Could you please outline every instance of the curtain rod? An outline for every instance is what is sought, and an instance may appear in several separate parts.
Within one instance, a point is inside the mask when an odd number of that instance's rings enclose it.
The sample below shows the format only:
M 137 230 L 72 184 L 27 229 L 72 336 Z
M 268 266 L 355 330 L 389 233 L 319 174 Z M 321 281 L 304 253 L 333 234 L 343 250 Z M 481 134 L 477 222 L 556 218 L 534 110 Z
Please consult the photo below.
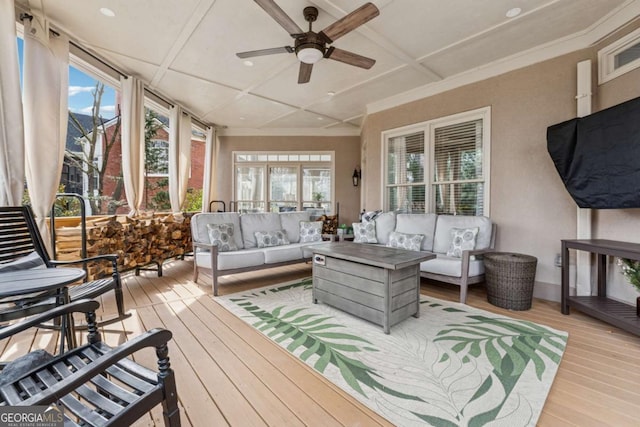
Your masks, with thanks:
M 72 40 L 69 40 L 69 44 L 94 60 L 118 74 L 120 76 L 126 79 L 129 77 L 128 75 L 80 45 Z M 174 107 L 176 103 L 173 103 L 149 88 L 145 87 L 144 90 L 147 94 L 163 103 L 168 107 Z M 204 129 L 216 125 L 207 125 L 192 114 L 186 111 L 185 114 L 189 114 L 192 118 L 192 119 L 196 124 Z M 26 19 L 33 20 L 33 15 L 23 11 L 18 17 L 22 20 Z M 58 32 L 50 28 L 50 32 L 57 36 L 61 35 Z
M 70 40 L 70 44 L 87 55 L 109 68 L 120 75 L 126 79 L 128 75 L 116 68 L 76 43 Z M 145 86 L 144 90 L 150 97 L 155 98 L 165 104 L 167 108 L 175 106 L 175 104 L 151 89 Z M 187 114 L 191 115 L 192 119 L 196 124 L 205 129 L 211 126 L 206 124 L 197 118 L 192 114 L 187 112 Z

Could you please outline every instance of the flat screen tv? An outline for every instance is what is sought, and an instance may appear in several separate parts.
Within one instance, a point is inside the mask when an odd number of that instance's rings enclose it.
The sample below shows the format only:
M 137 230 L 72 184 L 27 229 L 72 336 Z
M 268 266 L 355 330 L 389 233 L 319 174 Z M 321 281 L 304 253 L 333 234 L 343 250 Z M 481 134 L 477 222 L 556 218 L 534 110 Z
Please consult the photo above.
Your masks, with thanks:
M 576 118 L 551 126 L 547 130 L 547 145 L 548 151 L 566 188 L 579 207 L 601 209 L 640 208 L 640 97 L 624 103 L 581 118 Z

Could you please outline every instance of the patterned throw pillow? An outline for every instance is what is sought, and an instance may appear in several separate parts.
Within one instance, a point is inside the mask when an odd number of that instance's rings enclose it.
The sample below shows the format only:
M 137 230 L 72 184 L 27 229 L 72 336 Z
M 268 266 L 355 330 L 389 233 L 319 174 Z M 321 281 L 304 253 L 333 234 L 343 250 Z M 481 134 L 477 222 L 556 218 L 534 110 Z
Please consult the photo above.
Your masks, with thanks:
M 338 215 L 329 216 L 327 215 L 323 215 L 318 218 L 318 221 L 323 221 L 322 234 L 336 234 L 338 226 Z
M 409 234 L 397 232 L 394 231 L 389 234 L 389 241 L 387 246 L 397 248 L 415 251 L 421 251 L 421 246 L 422 240 L 424 239 L 424 235 L 420 234 Z
M 258 249 L 259 248 L 263 248 L 276 246 L 287 245 L 290 243 L 285 230 L 276 230 L 272 231 L 264 231 L 266 232 L 258 231 L 254 232 Z
M 470 228 L 465 229 L 459 228 L 452 228 L 450 231 L 452 240 L 447 254 L 449 256 L 461 258 L 463 250 L 471 250 L 475 248 L 476 238 L 479 231 L 478 227 Z
M 207 227 L 210 243 L 217 246 L 219 252 L 234 251 L 238 249 L 234 241 L 234 227 L 232 223 L 222 223 L 220 224 L 207 224 Z
M 378 243 L 376 236 L 376 229 L 374 221 L 364 221 L 360 223 L 353 223 L 354 233 L 354 242 L 359 243 Z
M 320 241 L 322 240 L 322 233 L 323 221 L 300 221 L 300 230 L 299 234 L 301 243 L 306 243 Z

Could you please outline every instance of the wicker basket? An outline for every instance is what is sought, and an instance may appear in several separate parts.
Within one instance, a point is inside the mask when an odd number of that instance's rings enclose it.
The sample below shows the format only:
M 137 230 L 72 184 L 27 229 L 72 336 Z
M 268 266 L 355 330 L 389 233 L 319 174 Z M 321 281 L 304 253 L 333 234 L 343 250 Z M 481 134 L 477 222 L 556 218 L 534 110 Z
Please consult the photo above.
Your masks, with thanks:
M 487 291 L 487 298 L 490 303 L 499 307 L 514 310 L 527 310 L 531 308 L 537 262 L 537 258 L 532 256 L 514 253 L 490 253 L 484 255 L 485 279 Z

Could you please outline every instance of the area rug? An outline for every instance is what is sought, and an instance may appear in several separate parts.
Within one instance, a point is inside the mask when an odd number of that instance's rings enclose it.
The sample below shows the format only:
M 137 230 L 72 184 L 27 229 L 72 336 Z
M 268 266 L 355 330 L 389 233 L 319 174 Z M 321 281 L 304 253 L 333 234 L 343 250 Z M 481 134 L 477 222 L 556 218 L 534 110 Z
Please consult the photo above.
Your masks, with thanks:
M 216 298 L 219 303 L 319 372 L 332 382 L 393 423 L 399 426 L 534 426 L 540 414 L 565 349 L 568 334 L 545 326 L 494 314 L 461 304 L 444 301 L 422 295 L 420 317 L 412 317 L 392 327 L 390 335 L 384 334 L 381 327 L 323 304 L 312 304 L 311 278 Z

